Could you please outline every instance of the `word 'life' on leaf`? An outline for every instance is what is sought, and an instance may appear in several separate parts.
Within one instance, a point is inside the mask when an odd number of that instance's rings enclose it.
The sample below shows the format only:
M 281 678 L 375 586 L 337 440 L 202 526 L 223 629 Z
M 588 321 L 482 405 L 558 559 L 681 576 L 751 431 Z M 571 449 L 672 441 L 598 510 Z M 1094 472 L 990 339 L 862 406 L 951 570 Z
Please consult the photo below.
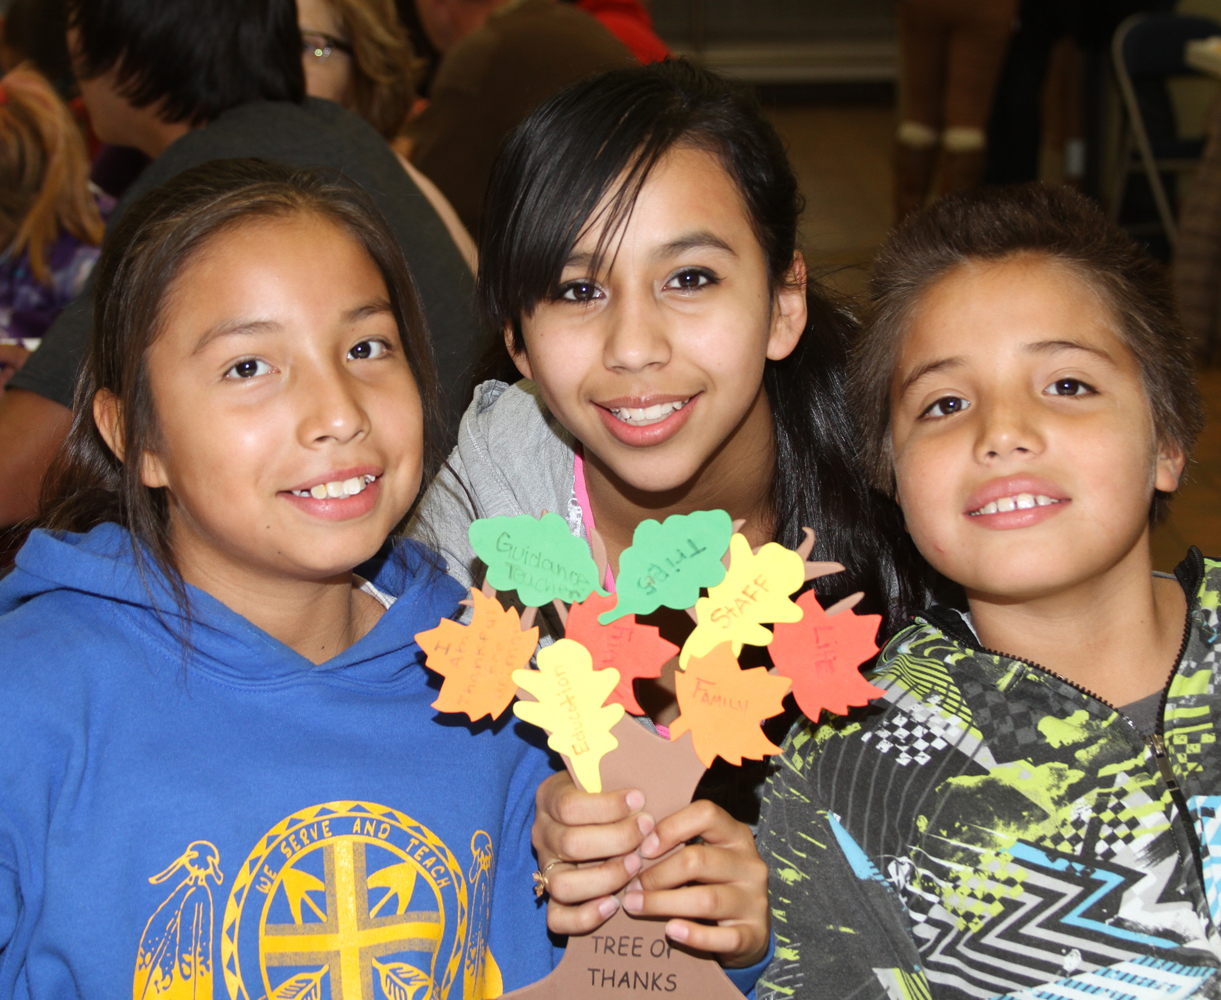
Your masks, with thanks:
M 634 614 L 623 617 L 603 626 L 597 616 L 611 608 L 615 602 L 615 597 L 593 594 L 583 602 L 570 607 L 564 636 L 582 644 L 591 654 L 594 670 L 613 668 L 619 672 L 619 681 L 610 696 L 612 701 L 623 705 L 630 714 L 645 715 L 644 709 L 638 704 L 633 688 L 635 678 L 659 678 L 663 666 L 679 652 L 679 648 L 661 637 L 658 628 L 637 623 Z
M 595 672 L 588 650 L 578 643 L 565 637 L 539 651 L 537 659 L 539 670 L 517 670 L 513 676 L 517 684 L 536 698 L 537 702 L 518 700 L 514 705 L 514 712 L 521 719 L 545 729 L 549 734 L 548 745 L 570 761 L 574 777 L 587 792 L 601 792 L 599 764 L 602 757 L 619 745 L 609 731 L 624 715 L 624 706 L 603 703 L 619 681 L 618 672 L 612 668 Z
M 742 671 L 728 643 L 722 643 L 704 657 L 693 657 L 686 671 L 675 674 L 680 715 L 670 726 L 670 739 L 674 740 L 689 730 L 692 734 L 694 747 L 701 761 L 709 768 L 718 755 L 733 765 L 740 765 L 743 758 L 758 759 L 781 751 L 764 734 L 760 727 L 763 721 L 781 712 L 783 699 L 790 686 L 789 678 L 772 677 L 764 666 Z
M 823 709 L 843 715 L 853 706 L 863 706 L 883 692 L 865 679 L 858 668 L 878 652 L 875 638 L 881 623 L 881 615 L 858 615 L 848 609 L 829 617 L 817 600 L 813 591 L 809 591 L 796 601 L 805 614 L 798 623 L 778 625 L 769 652 L 777 673 L 792 680 L 795 699 L 804 714 L 815 723 Z
M 477 589 L 472 591 L 474 613 L 470 625 L 463 625 L 451 620 L 443 620 L 436 628 L 416 634 L 415 639 L 426 654 L 426 666 L 445 678 L 437 699 L 431 706 L 439 711 L 464 713 L 474 722 L 486 715 L 498 718 L 511 703 L 518 686 L 513 677 L 514 671 L 527 667 L 537 644 L 539 631 L 537 626 L 522 632 L 518 612 L 513 608 L 505 610 L 495 598 L 487 597 Z
M 586 542 L 572 535 L 565 521 L 556 513 L 546 513 L 538 519 L 525 515 L 486 518 L 473 521 L 469 529 L 469 539 L 476 554 L 488 566 L 487 581 L 497 590 L 516 591 L 521 602 L 528 607 L 540 607 L 559 599 L 567 603 L 579 602 L 597 589 L 597 569 Z
M 728 547 L 733 530 L 731 519 L 725 511 L 715 510 L 668 517 L 663 523 L 649 518 L 638 524 L 633 535 L 633 544 L 620 555 L 617 582 L 618 601 L 614 609 L 598 616 L 604 625 L 628 614 L 646 615 L 663 606 L 684 611 L 695 604 L 701 589 L 714 586 L 725 578 L 725 568 L 721 560 Z
M 686 669 L 691 658 L 706 655 L 721 642 L 731 642 L 734 655 L 740 654 L 743 643 L 764 647 L 772 642 L 773 633 L 761 623 L 793 622 L 801 619 L 801 609 L 788 597 L 805 583 L 805 563 L 800 555 L 775 543 L 764 544 L 757 554 L 752 552 L 748 541 L 742 534 L 734 534 L 730 542 L 730 565 L 724 580 L 695 603 L 697 625 L 684 644 L 680 657 L 680 667 Z

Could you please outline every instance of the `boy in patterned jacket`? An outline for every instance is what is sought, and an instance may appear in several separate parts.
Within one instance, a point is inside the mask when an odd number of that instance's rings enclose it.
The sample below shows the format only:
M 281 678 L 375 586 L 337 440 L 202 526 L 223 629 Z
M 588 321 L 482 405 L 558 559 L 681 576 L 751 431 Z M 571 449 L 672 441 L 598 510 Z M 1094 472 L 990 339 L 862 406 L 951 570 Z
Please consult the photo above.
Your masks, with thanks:
M 878 485 L 895 495 L 915 544 L 946 581 L 949 603 L 923 613 L 885 647 L 872 680 L 883 692 L 869 709 L 796 727 L 766 793 L 759 851 L 771 867 L 777 956 L 758 986 L 760 998 L 1175 997 L 1221 995 L 1221 756 L 1216 739 L 1220 564 L 1192 549 L 1173 576 L 1153 572 L 1150 533 L 1177 487 L 1202 419 L 1191 358 L 1159 266 L 1074 192 L 1031 186 L 946 199 L 896 229 L 876 262 L 865 329 L 855 355 L 852 392 L 862 425 L 862 452 Z

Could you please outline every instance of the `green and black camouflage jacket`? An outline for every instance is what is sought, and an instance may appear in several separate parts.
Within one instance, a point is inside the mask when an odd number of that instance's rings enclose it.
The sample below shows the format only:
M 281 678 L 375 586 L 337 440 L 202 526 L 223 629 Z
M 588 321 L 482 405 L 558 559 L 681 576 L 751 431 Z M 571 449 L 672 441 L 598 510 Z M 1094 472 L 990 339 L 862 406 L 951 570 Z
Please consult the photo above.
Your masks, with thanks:
M 1176 572 L 1190 603 L 1182 651 L 1165 694 L 1157 734 L 1148 742 L 1111 706 L 1034 664 L 983 650 L 960 614 L 943 608 L 925 613 L 887 645 L 871 680 L 885 692 L 871 708 L 815 726 L 807 722 L 793 730 L 765 793 L 759 845 L 770 872 L 777 956 L 757 986 L 759 1000 L 823 997 L 837 1000 L 1012 997 L 1054 999 L 1221 997 L 1221 750 L 1216 741 L 1221 708 L 1221 612 L 1221 561 L 1205 560 L 1195 548 Z

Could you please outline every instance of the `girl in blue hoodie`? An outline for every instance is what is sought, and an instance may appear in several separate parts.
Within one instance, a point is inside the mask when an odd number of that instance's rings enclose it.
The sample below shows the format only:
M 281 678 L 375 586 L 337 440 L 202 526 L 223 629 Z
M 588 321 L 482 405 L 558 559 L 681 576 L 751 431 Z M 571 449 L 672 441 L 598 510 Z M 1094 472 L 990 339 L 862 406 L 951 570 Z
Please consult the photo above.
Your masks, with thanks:
M 84 367 L 72 431 L 46 486 L 43 518 L 0 590 L 0 997 L 482 997 L 540 979 L 554 964 L 542 910 L 531 894 L 529 830 L 534 789 L 551 770 L 547 754 L 503 725 L 465 726 L 437 721 L 415 634 L 456 613 L 463 591 L 414 543 L 382 548 L 412 505 L 429 466 L 436 395 L 428 343 L 411 280 L 393 238 L 362 193 L 320 175 L 239 159 L 182 173 L 125 215 L 100 262 L 94 342 Z

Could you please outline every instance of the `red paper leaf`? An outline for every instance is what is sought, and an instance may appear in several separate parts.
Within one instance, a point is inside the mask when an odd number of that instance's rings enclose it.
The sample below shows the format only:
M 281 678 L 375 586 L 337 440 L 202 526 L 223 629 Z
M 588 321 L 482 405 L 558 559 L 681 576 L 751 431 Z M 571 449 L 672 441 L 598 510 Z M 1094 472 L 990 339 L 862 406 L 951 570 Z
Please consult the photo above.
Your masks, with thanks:
M 468 626 L 444 619 L 436 628 L 416 634 L 415 640 L 425 652 L 427 667 L 445 678 L 437 699 L 432 706 L 441 712 L 464 713 L 474 722 L 484 716 L 499 717 L 513 700 L 518 686 L 511 676 L 515 670 L 526 667 L 534 653 L 538 638 L 537 626 L 522 632 L 516 608 L 504 609 L 497 599 L 486 597 L 480 590 L 472 590 L 475 611 Z
M 803 713 L 812 721 L 816 721 L 822 709 L 838 714 L 845 714 L 851 706 L 863 706 L 883 692 L 865 679 L 858 668 L 878 652 L 874 639 L 881 624 L 881 615 L 858 615 L 849 609 L 829 618 L 810 589 L 796 601 L 805 613 L 799 622 L 777 624 L 768 651 L 778 674 L 792 679 L 794 696 Z
M 663 665 L 679 653 L 679 648 L 661 637 L 656 627 L 638 624 L 634 615 L 629 614 L 606 625 L 599 624 L 598 615 L 613 608 L 617 602 L 614 594 L 604 598 L 595 592 L 583 602 L 571 605 L 564 637 L 580 642 L 591 654 L 594 669 L 599 670 L 612 667 L 619 671 L 620 681 L 607 700 L 624 705 L 627 711 L 635 715 L 646 714 L 635 698 L 632 681 L 636 678 L 652 678 L 660 676 Z

